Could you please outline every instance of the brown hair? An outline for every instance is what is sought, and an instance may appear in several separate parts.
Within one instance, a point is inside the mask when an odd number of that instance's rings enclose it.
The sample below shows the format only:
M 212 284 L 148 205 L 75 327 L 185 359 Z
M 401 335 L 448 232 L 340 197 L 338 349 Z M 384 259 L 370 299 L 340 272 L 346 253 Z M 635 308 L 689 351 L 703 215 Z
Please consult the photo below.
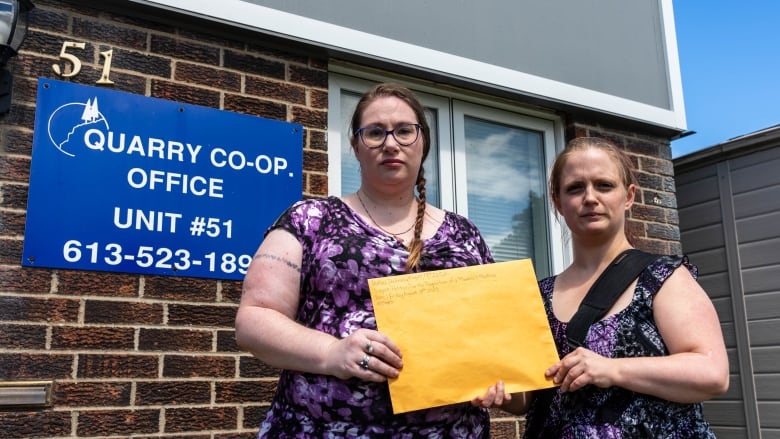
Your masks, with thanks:
M 637 181 L 634 172 L 634 166 L 627 154 L 620 149 L 611 141 L 607 139 L 595 137 L 579 137 L 568 142 L 564 150 L 559 153 L 554 162 L 550 173 L 549 184 L 549 193 L 553 206 L 557 207 L 560 197 L 559 193 L 561 189 L 560 184 L 563 169 L 569 157 L 572 153 L 592 148 L 600 149 L 610 156 L 617 167 L 621 175 L 621 179 L 625 189 L 627 190 L 631 184 L 637 185 Z M 634 239 L 629 230 L 626 222 L 626 235 L 629 241 L 633 243 Z
M 402 85 L 391 83 L 380 83 L 369 89 L 361 98 L 357 104 L 350 122 L 350 142 L 354 149 L 357 144 L 356 132 L 360 127 L 365 108 L 376 99 L 380 97 L 396 97 L 407 103 L 415 114 L 417 121 L 421 126 L 423 145 L 423 153 L 415 185 L 419 194 L 418 207 L 414 228 L 414 236 L 409 246 L 409 256 L 407 261 L 406 272 L 411 272 L 418 266 L 422 252 L 422 243 L 421 236 L 426 203 L 426 182 L 423 164 L 429 153 L 431 144 L 430 127 L 425 116 L 424 107 L 412 91 Z

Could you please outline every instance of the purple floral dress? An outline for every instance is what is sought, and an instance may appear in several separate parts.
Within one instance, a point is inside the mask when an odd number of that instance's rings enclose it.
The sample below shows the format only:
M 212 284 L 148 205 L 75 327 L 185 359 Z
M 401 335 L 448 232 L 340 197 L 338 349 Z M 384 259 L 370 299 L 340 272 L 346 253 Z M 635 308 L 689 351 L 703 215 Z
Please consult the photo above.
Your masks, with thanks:
M 589 386 L 574 392 L 562 393 L 556 388 L 551 391 L 552 400 L 546 402 L 540 392 L 533 401 L 527 416 L 526 438 L 586 439 L 638 438 L 657 438 L 674 439 L 715 437 L 703 415 L 701 404 L 686 404 L 676 403 L 617 387 L 602 389 L 595 386 Z M 627 308 L 591 325 L 586 338 L 588 348 L 606 357 L 615 358 L 668 355 L 668 351 L 654 322 L 652 310 L 654 296 L 675 269 L 682 264 L 696 277 L 698 271 L 684 256 L 663 256 L 640 274 L 632 301 Z M 566 341 L 566 323 L 556 319 L 552 309 L 552 297 L 555 275 L 539 281 L 545 309 L 561 359 L 572 350 Z
M 330 197 L 325 199 L 300 201 L 289 208 L 269 229 L 281 228 L 295 235 L 303 247 L 300 301 L 296 320 L 308 327 L 342 338 L 361 328 L 377 329 L 367 279 L 403 274 L 408 253 L 404 246 L 366 223 L 338 198 Z M 335 377 L 285 370 L 281 374 L 274 399 L 258 434 L 258 438 L 463 438 L 476 439 L 489 437 L 489 417 L 487 411 L 464 403 L 393 415 L 387 383 L 373 383 L 354 378 L 342 380 Z M 425 240 L 419 271 L 427 271 L 494 262 L 477 228 L 465 218 L 447 211 L 443 222 L 434 236 Z

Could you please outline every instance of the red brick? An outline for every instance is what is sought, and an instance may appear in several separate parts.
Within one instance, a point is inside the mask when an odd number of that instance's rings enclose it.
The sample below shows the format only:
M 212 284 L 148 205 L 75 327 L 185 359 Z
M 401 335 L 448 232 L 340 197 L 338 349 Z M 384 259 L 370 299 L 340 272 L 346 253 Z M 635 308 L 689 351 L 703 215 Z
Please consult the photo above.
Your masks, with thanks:
M 314 69 L 307 67 L 295 65 L 289 65 L 289 78 L 291 82 L 298 83 L 311 87 L 315 87 L 323 89 L 328 89 L 328 72 L 324 69 Z
M 238 415 L 236 409 L 231 407 L 218 407 L 214 408 L 206 407 L 201 408 L 181 408 L 167 409 L 166 412 L 165 432 L 179 432 L 220 430 L 236 429 L 238 426 Z
M 113 46 L 120 46 L 141 51 L 146 50 L 147 42 L 148 32 L 139 28 L 129 28 L 125 26 L 119 26 L 114 23 L 92 20 L 86 20 L 78 18 L 74 18 L 72 26 L 72 30 L 74 37 L 78 37 L 82 40 L 86 40 L 99 41 L 103 44 L 107 44 Z
M 4 324 L 0 326 L 0 349 L 9 350 L 40 350 L 45 349 L 46 343 L 46 336 L 47 328 L 43 326 Z
M 316 129 L 327 130 L 327 111 L 315 110 L 298 106 L 292 106 L 292 121 L 306 126 L 310 129 Z
M 214 377 L 231 378 L 235 376 L 235 358 L 226 356 L 202 356 L 166 355 L 163 360 L 163 376 L 171 378 L 206 377 Z
M 215 402 L 219 404 L 255 402 L 267 402 L 272 399 L 277 387 L 277 381 L 229 381 L 225 382 L 221 381 L 216 383 L 216 391 Z
M 242 426 L 244 428 L 258 428 L 261 422 L 265 419 L 269 409 L 269 406 L 250 405 L 246 405 L 244 408 L 244 422 Z
M 268 77 L 280 80 L 285 80 L 285 64 L 277 61 L 255 56 L 251 54 L 241 53 L 231 50 L 225 50 L 223 65 L 226 68 L 239 71 L 246 74 L 250 74 Z
M 80 354 L 78 360 L 77 376 L 80 378 L 156 378 L 159 374 L 158 369 L 159 357 L 155 355 L 124 355 L 120 354 L 114 355 Z
M 193 305 L 180 304 L 171 304 L 168 308 L 168 325 L 179 325 L 213 327 L 230 328 L 234 327 L 237 306 L 233 305 L 223 306 Z
M 221 290 L 222 302 L 237 304 L 240 302 L 242 291 L 242 287 L 243 283 L 239 281 L 231 281 L 223 280 L 221 282 L 222 288 Z
M 30 157 L 9 157 L 5 155 L 0 155 L 0 173 L 3 177 L 3 180 L 21 182 L 26 182 L 30 180 Z M 5 120 L 4 122 L 9 123 L 14 121 Z M 13 116 L 10 112 L 7 117 Z
M 16 209 L 26 209 L 27 203 L 27 196 L 29 187 L 21 184 L 13 183 L 0 182 L 0 207 Z M 4 233 L 1 230 L 0 233 Z
M 0 297 L 0 320 L 7 321 L 52 322 L 74 322 L 78 321 L 79 304 L 77 300 L 55 298 L 49 299 L 36 297 L 12 296 Z
M 163 80 L 152 80 L 151 95 L 158 98 L 196 105 L 214 108 L 219 108 L 220 104 L 220 93 L 216 91 L 206 89 Z
M 85 303 L 85 309 L 84 322 L 88 324 L 93 323 L 118 324 L 163 324 L 164 312 L 163 305 L 158 303 L 145 303 L 131 302 L 87 300 Z
M 217 352 L 231 352 L 238 353 L 242 351 L 238 346 L 235 339 L 235 330 L 221 330 L 217 332 Z
M 268 99 L 284 101 L 301 105 L 306 105 L 306 88 L 279 81 L 274 81 L 259 77 L 253 76 L 247 76 L 245 88 L 246 93 Z
M 328 166 L 328 155 L 322 152 L 308 151 L 304 151 L 304 169 L 313 172 L 326 173 Z
M 73 355 L 42 354 L 12 353 L 2 353 L 0 356 L 0 376 L 4 380 L 40 380 L 63 379 L 73 378 L 71 377 L 74 359 Z
M 178 62 L 175 68 L 174 79 L 178 81 L 197 84 L 209 87 L 219 88 L 223 90 L 235 92 L 240 92 L 241 88 L 241 76 L 234 72 L 230 72 L 207 66 L 182 62 Z
M 280 369 L 269 366 L 256 358 L 249 356 L 242 356 L 239 360 L 239 376 L 243 378 L 261 378 L 278 377 L 282 373 Z
M 139 344 L 138 349 L 141 351 L 166 351 L 189 352 L 212 352 L 213 338 L 212 330 L 204 330 L 200 331 L 194 330 L 154 329 L 141 328 L 139 335 Z
M 6 293 L 48 293 L 51 288 L 51 284 L 52 276 L 51 271 L 45 269 L 14 267 L 0 266 L 0 290 Z
M 194 41 L 156 34 L 151 34 L 150 50 L 154 53 L 178 59 L 210 65 L 218 66 L 220 59 L 220 49 L 215 46 L 202 44 Z
M 37 412 L 22 411 L 20 412 L 0 411 L 0 425 L 2 429 L 2 436 L 6 438 L 39 438 L 62 437 L 69 437 L 71 432 L 71 416 L 70 412 L 45 410 L 47 411 Z
M 77 435 L 80 437 L 95 436 L 105 436 L 128 435 L 140 433 L 154 433 L 159 432 L 159 428 L 160 410 L 80 410 L 78 417 Z
M 138 296 L 139 286 L 139 281 L 137 276 L 128 274 L 72 270 L 60 270 L 58 273 L 58 286 L 57 293 L 64 295 L 89 296 L 122 297 L 126 297 L 130 298 Z
M 0 211 L 0 233 L 7 235 L 13 235 L 20 236 L 25 234 L 25 224 L 26 216 L 25 214 L 11 211 Z
M 135 329 L 131 328 L 117 327 L 74 327 L 60 326 L 52 328 L 51 345 L 51 349 L 76 350 L 132 350 L 134 346 Z
M 75 407 L 116 406 L 128 406 L 130 403 L 130 399 L 132 384 L 128 382 L 61 382 L 55 382 L 53 393 L 53 406 L 58 407 L 66 406 Z
M 209 279 L 203 279 L 162 276 L 148 276 L 145 283 L 144 294 L 145 298 L 175 301 L 196 302 L 215 302 L 217 295 L 217 283 Z
M 174 405 L 207 404 L 211 402 L 211 384 L 206 381 L 168 381 L 138 382 L 136 385 L 135 405 Z
M 224 109 L 230 111 L 246 114 L 254 115 L 270 119 L 283 121 L 287 121 L 287 105 L 283 103 L 278 103 L 252 97 L 233 94 L 226 94 L 224 101 Z

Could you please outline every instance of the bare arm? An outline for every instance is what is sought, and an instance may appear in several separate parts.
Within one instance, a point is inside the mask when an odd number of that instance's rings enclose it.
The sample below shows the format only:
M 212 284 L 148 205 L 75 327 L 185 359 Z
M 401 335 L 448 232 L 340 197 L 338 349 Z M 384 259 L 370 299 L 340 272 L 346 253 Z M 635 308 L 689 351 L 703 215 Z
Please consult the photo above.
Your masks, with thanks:
M 715 310 L 708 296 L 685 268 L 680 266 L 666 281 L 656 296 L 653 309 L 654 317 L 660 333 L 670 352 L 670 356 L 611 359 L 602 357 L 584 348 L 578 348 L 548 370 L 548 376 L 554 376 L 554 381 L 561 384 L 562 391 L 574 391 L 588 384 L 594 384 L 600 387 L 618 386 L 634 391 L 681 403 L 690 403 L 703 401 L 724 393 L 728 387 L 729 379 L 728 360 L 720 326 Z
M 236 317 L 236 340 L 239 345 L 267 364 L 280 368 L 312 373 L 333 375 L 343 379 L 354 376 L 371 381 L 384 381 L 388 376 L 396 377 L 401 366 L 400 351 L 388 338 L 376 331 L 362 329 L 341 340 L 325 333 L 308 328 L 295 321 L 300 295 L 300 274 L 303 250 L 299 242 L 288 232 L 277 229 L 268 234 L 253 258 L 244 280 L 242 297 Z M 365 355 L 367 341 L 372 341 L 372 358 L 366 371 L 358 365 Z

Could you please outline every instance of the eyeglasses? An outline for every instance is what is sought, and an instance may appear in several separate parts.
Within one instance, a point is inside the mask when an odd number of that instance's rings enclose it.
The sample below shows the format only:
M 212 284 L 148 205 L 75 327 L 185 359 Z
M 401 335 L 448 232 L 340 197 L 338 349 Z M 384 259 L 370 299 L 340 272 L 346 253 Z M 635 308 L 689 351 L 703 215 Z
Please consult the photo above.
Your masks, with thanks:
M 354 135 L 359 135 L 365 145 L 370 149 L 375 149 L 381 147 L 385 142 L 388 135 L 391 134 L 397 143 L 402 146 L 409 146 L 415 142 L 418 138 L 421 124 L 410 124 L 402 124 L 397 126 L 391 130 L 385 130 L 383 127 L 374 125 L 360 128 L 355 131 Z

